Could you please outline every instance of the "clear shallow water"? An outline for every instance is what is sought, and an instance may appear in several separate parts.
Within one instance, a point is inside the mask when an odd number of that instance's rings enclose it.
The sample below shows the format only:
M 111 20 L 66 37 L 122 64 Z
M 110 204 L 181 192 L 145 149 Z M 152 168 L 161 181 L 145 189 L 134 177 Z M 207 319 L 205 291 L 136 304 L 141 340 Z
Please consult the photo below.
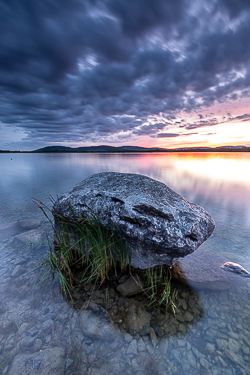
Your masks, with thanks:
M 30 373 L 44 374 L 43 359 L 33 357 L 38 353 L 47 353 L 51 350 L 54 357 L 58 356 L 58 368 L 53 369 L 53 373 L 100 374 L 112 373 L 143 374 L 250 374 L 250 304 L 248 284 L 240 289 L 228 291 L 193 291 L 183 286 L 179 293 L 180 312 L 175 319 L 171 317 L 165 318 L 158 314 L 155 319 L 164 332 L 164 336 L 158 336 L 154 342 L 154 337 L 125 334 L 118 328 L 112 341 L 106 341 L 105 335 L 96 339 L 83 329 L 80 317 L 82 313 L 72 308 L 60 295 L 57 283 L 50 279 L 34 287 L 35 273 L 28 273 L 47 252 L 46 246 L 42 244 L 42 231 L 49 228 L 40 211 L 32 201 L 32 197 L 45 201 L 51 195 L 55 197 L 94 173 L 105 171 L 114 171 L 144 174 L 163 182 L 189 200 L 202 206 L 215 218 L 216 228 L 213 234 L 202 246 L 223 255 L 230 260 L 241 264 L 250 271 L 250 154 L 237 153 L 200 154 L 0 154 L 0 196 L 1 202 L 0 225 L 23 219 L 37 218 L 43 222 L 36 230 L 24 232 L 26 237 L 8 236 L 1 242 L 0 264 L 1 292 L 0 315 L 0 372 L 14 374 L 19 356 L 27 355 L 26 362 L 39 363 Z M 108 309 L 114 321 L 120 322 L 119 310 L 124 311 L 129 315 L 125 302 L 113 296 L 113 305 Z M 134 311 L 137 318 L 142 320 L 143 312 Z M 118 312 L 112 315 L 114 305 Z M 34 243 L 33 247 L 28 246 L 30 242 Z

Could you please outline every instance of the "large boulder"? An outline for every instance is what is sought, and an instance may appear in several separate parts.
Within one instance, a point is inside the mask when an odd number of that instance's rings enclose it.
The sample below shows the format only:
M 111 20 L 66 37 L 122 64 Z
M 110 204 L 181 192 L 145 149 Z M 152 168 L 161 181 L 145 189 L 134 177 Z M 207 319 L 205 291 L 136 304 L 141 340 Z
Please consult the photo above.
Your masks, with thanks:
M 93 175 L 65 193 L 55 202 L 53 212 L 56 231 L 61 232 L 61 218 L 69 222 L 82 219 L 83 217 L 91 219 L 93 212 L 97 215 L 102 224 L 108 228 L 116 228 L 131 246 L 132 255 L 131 263 L 134 267 L 144 269 L 161 264 L 172 265 L 173 258 L 186 256 L 196 250 L 211 234 L 215 226 L 213 218 L 199 205 L 191 203 L 162 183 L 142 175 L 110 172 L 106 172 Z
M 226 258 L 212 251 L 201 248 L 194 253 L 189 255 L 183 259 L 179 258 L 172 267 L 172 275 L 181 282 L 195 288 L 201 289 L 224 290 L 243 285 L 246 281 L 250 282 L 250 273 L 240 265 L 236 263 L 228 261 Z

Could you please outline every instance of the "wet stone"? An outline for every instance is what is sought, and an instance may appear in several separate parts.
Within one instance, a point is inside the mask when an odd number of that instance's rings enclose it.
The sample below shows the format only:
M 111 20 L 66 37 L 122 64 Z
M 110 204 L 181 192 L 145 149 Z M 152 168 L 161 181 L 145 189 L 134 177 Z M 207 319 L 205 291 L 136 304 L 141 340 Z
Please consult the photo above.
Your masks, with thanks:
M 210 365 L 208 361 L 203 357 L 200 359 L 200 362 L 201 364 L 204 368 L 209 369 Z
M 154 347 L 158 344 L 158 340 L 155 332 L 153 328 L 151 326 L 150 331 L 150 337 L 152 344 Z
M 73 362 L 74 361 L 70 358 L 66 358 L 65 361 L 65 365 L 66 369 L 68 369 L 72 366 Z
M 188 301 L 188 304 L 190 308 L 193 308 L 195 305 L 195 300 L 192 298 L 191 297 Z
M 203 356 L 201 352 L 195 347 L 193 345 L 192 350 L 195 355 L 197 359 L 199 359 Z
M 135 336 L 137 333 L 137 331 L 133 329 L 130 328 L 128 331 L 128 332 L 131 336 Z
M 147 343 L 147 351 L 152 355 L 154 352 L 154 347 L 151 343 Z
M 21 342 L 21 344 L 20 342 L 21 346 L 25 348 L 25 347 L 28 348 L 32 347 L 35 340 L 35 338 L 30 336 L 26 336 Z
M 191 364 L 191 367 L 196 369 L 196 361 L 195 357 L 191 351 L 189 351 L 187 352 L 187 356 L 190 366 Z
M 138 351 L 141 352 L 145 351 L 146 347 L 144 341 L 141 339 L 138 340 L 138 346 L 137 344 L 138 348 Z
M 219 356 L 218 355 L 218 360 L 223 367 L 227 367 L 227 365 L 223 359 Z
M 238 341 L 231 338 L 230 338 L 228 342 L 228 349 L 236 353 L 240 350 L 241 344 L 242 343 Z
M 22 243 L 22 244 L 31 245 L 38 245 L 42 243 L 42 242 L 45 238 L 45 233 L 43 230 L 39 229 L 31 229 L 31 230 L 24 232 L 20 234 L 15 237 L 15 241 L 18 241 Z
M 118 332 L 114 324 L 106 310 L 100 306 L 97 305 L 92 302 L 90 302 L 80 313 L 79 317 L 79 321 L 81 329 L 84 335 L 88 336 L 92 338 L 102 338 L 105 340 L 113 340 L 117 336 Z
M 27 330 L 27 335 L 34 336 L 36 333 L 37 335 L 38 329 L 37 327 L 33 327 L 33 328 Z
M 248 346 L 244 345 L 243 344 L 242 350 L 244 354 L 249 355 L 250 355 L 250 348 Z
M 149 326 L 150 322 L 151 316 L 143 307 L 137 304 L 133 303 L 129 306 L 127 316 L 126 322 L 127 321 L 128 328 L 138 332 L 145 326 Z
M 184 321 L 189 322 L 191 322 L 194 318 L 194 317 L 190 312 L 186 312 L 184 316 Z
M 54 326 L 54 322 L 50 319 L 46 321 L 42 324 L 42 329 L 44 333 L 51 334 L 53 330 Z
M 143 336 L 151 334 L 150 333 L 150 328 L 149 327 L 145 325 L 144 327 L 143 325 L 143 327 L 139 332 L 140 335 Z
M 24 219 L 19 221 L 20 226 L 25 229 L 34 229 L 38 227 L 39 225 L 40 227 L 41 222 L 40 220 L 34 219 Z
M 206 344 L 206 349 L 211 353 L 215 351 L 215 346 L 213 344 L 209 343 Z
M 11 365 L 8 375 L 15 375 L 19 374 L 32 375 L 43 375 L 47 374 L 60 375 L 64 373 L 64 349 L 59 347 L 53 347 L 55 348 L 50 348 L 31 354 L 20 354 L 15 357 Z
M 212 311 L 210 310 L 209 309 L 207 313 L 210 318 L 216 319 L 219 317 Z
M 34 346 L 33 344 L 35 350 L 37 350 L 41 349 L 42 345 L 43 345 L 42 340 L 38 339 L 37 338 L 34 342 Z
M 241 362 L 241 361 L 238 355 L 232 351 L 228 349 L 225 349 L 225 353 L 228 358 L 233 362 L 234 362 L 234 363 L 239 365 Z
M 160 338 L 164 336 L 164 333 L 161 327 L 157 327 L 155 331 L 156 335 Z
M 118 293 L 119 293 L 123 296 L 126 297 L 135 295 L 141 292 L 143 288 L 143 283 L 139 276 L 135 274 L 136 275 L 131 276 L 123 283 L 118 285 L 116 289 Z
M 221 339 L 216 339 L 216 341 L 218 348 L 222 350 L 223 352 L 227 347 L 228 343 L 227 340 Z
M 152 318 L 150 322 L 150 326 L 155 330 L 158 326 L 159 325 L 158 321 L 154 318 Z
M 130 342 L 134 339 L 133 338 L 130 334 L 126 333 L 125 332 L 124 337 L 124 338 L 126 342 Z
M 47 345 L 51 340 L 51 335 L 47 335 L 45 338 L 45 341 Z
M 184 332 L 182 333 L 186 332 L 186 326 L 183 324 L 179 324 L 178 329 L 179 332 Z
M 91 345 L 93 343 L 93 339 L 88 337 L 85 339 L 85 344 L 87 345 Z
M 118 283 L 121 284 L 123 283 L 128 279 L 131 277 L 127 274 L 125 274 L 119 278 Z
M 21 275 L 27 270 L 24 269 L 26 268 L 20 265 L 17 265 L 14 269 L 11 275 L 13 276 L 11 277 L 17 277 Z
M 135 339 L 133 340 L 132 340 L 128 347 L 127 352 L 127 354 L 137 354 L 137 340 Z

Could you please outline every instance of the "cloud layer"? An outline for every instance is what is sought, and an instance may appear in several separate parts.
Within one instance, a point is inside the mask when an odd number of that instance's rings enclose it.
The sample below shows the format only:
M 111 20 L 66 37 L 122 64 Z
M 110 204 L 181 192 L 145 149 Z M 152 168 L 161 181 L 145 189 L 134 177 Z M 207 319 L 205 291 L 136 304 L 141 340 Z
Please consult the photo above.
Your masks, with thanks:
M 131 2 L 124 0 L 42 0 L 11 0 L 3 0 L 0 4 L 0 97 L 1 101 L 0 130 L 19 132 L 23 148 L 31 148 L 35 144 L 41 146 L 51 143 L 101 143 L 122 142 L 134 139 L 138 145 L 142 136 L 154 138 L 172 138 L 204 126 L 215 126 L 220 120 L 212 115 L 203 118 L 202 110 L 215 104 L 248 97 L 250 92 L 250 3 L 246 1 L 216 0 L 209 1 L 187 0 L 139 0 Z M 196 120 L 192 122 L 186 120 L 185 114 L 196 113 Z M 242 121 L 250 118 L 248 113 L 242 113 L 237 120 Z M 231 116 L 226 114 L 228 121 Z

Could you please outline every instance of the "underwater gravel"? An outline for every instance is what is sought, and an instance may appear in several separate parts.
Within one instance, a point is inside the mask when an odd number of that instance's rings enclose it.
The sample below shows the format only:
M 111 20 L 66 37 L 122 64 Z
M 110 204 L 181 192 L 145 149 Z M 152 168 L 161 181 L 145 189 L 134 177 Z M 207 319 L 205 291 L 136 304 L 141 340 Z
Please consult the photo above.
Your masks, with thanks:
M 143 297 L 139 295 L 128 298 L 123 297 L 110 290 L 108 300 L 105 293 L 99 290 L 92 294 L 92 306 L 100 306 L 99 315 L 94 313 L 90 319 L 83 307 L 90 296 L 92 290 L 76 288 L 73 295 L 73 301 L 67 301 L 60 293 L 57 279 L 48 278 L 41 282 L 43 272 L 34 269 L 47 251 L 47 247 L 38 242 L 31 247 L 24 241 L 18 241 L 18 235 L 5 239 L 0 246 L 0 375 L 21 373 L 30 374 L 106 374 L 141 374 L 216 375 L 248 375 L 250 366 L 250 289 L 248 283 L 239 290 L 219 291 L 202 291 L 196 292 L 181 284 L 175 284 L 178 291 L 178 309 L 176 315 L 163 313 L 160 309 L 145 308 Z M 108 311 L 111 320 L 101 321 L 102 309 Z M 80 322 L 84 316 L 91 329 L 85 331 Z M 41 226 L 33 234 L 35 238 L 41 238 Z M 106 333 L 112 331 L 112 341 Z M 30 240 L 31 233 L 25 237 Z M 107 330 L 103 329 L 105 323 Z

